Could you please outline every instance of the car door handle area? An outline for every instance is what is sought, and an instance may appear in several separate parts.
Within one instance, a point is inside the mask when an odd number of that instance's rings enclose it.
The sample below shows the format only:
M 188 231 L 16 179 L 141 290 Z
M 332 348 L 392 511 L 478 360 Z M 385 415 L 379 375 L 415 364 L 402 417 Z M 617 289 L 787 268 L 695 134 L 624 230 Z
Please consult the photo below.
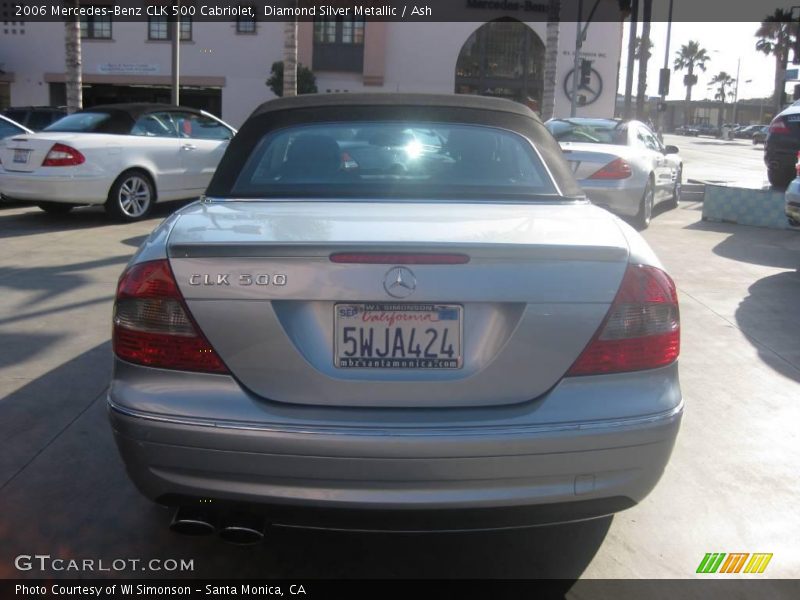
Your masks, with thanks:
M 182 149 L 185 150 L 189 151 L 196 150 L 197 148 L 197 146 L 193 144 L 188 144 L 188 143 L 182 145 Z

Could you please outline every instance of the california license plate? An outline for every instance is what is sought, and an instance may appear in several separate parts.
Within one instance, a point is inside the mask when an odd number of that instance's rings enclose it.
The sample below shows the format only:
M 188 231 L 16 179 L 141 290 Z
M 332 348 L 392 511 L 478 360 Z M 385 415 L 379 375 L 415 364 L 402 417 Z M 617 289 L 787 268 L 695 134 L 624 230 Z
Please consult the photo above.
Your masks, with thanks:
M 20 164 L 25 164 L 28 162 L 28 158 L 31 151 L 26 149 L 15 149 L 14 152 L 13 163 Z
M 421 369 L 456 369 L 462 367 L 462 335 L 463 307 L 459 305 L 425 304 L 361 303 L 357 304 L 335 304 L 334 309 L 334 326 L 335 332 L 334 365 L 339 368 Z

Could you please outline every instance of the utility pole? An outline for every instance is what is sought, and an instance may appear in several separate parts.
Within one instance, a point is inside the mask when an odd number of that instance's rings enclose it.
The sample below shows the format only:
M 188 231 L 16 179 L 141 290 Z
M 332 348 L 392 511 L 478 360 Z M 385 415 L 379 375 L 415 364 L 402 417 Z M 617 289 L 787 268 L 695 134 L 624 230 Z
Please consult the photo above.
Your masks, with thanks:
M 576 37 L 574 58 L 573 65 L 573 74 L 571 88 L 571 101 L 570 118 L 575 117 L 577 112 L 577 102 L 580 60 L 580 53 L 582 46 L 583 38 L 582 24 L 581 22 L 582 18 L 583 0 L 578 0 L 578 12 L 576 22 Z
M 740 73 L 740 68 L 741 58 L 739 57 L 737 61 L 737 68 L 736 81 L 734 91 L 734 99 L 733 114 L 732 123 L 737 124 L 738 100 L 738 93 Z
M 173 105 L 180 105 L 180 88 L 179 90 L 180 73 L 180 0 L 177 1 L 177 13 L 174 17 L 174 21 L 170 24 L 171 30 L 171 45 L 172 53 L 171 76 L 172 78 L 171 101 Z
M 580 54 L 583 42 L 586 37 L 588 29 L 594 14 L 601 0 L 596 0 L 586 20 L 585 26 L 582 26 L 583 0 L 578 0 L 578 10 L 577 19 L 575 53 L 573 67 L 573 75 L 571 87 L 571 117 L 575 117 L 577 109 L 577 100 L 579 85 L 579 72 L 581 64 L 581 59 Z

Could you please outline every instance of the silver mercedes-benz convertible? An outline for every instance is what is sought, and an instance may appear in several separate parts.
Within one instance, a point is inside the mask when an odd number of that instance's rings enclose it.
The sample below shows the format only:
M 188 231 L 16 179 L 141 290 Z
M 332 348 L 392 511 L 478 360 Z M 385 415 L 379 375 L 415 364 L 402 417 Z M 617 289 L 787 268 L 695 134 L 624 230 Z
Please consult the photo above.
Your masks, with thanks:
M 257 541 L 268 523 L 367 530 L 443 530 L 514 527 L 599 517 L 636 505 L 652 490 L 666 467 L 684 410 L 678 379 L 679 313 L 676 287 L 644 240 L 621 220 L 587 201 L 550 133 L 527 107 L 501 99 L 451 95 L 346 94 L 305 96 L 268 102 L 256 109 L 232 141 L 203 199 L 171 215 L 144 241 L 119 280 L 113 319 L 114 372 L 108 399 L 111 424 L 130 477 L 146 497 L 177 509 L 171 526 L 182 533 L 217 533 L 231 541 Z

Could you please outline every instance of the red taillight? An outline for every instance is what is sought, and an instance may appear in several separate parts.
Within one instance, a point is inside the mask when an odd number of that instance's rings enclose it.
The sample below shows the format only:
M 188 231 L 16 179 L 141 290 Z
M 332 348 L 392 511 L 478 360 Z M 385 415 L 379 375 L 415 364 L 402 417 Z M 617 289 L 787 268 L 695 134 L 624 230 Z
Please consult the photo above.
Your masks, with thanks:
M 674 283 L 666 273 L 654 267 L 639 265 L 629 265 L 615 299 L 601 327 L 566 375 L 589 375 L 633 371 L 656 368 L 670 364 L 678 358 L 680 347 L 679 307 Z
M 341 168 L 344 170 L 350 170 L 357 169 L 359 165 L 351 156 L 348 152 L 342 152 L 341 157 Z
M 797 177 L 800 177 L 800 151 L 798 151 L 796 157 L 796 163 L 795 168 Z
M 68 166 L 75 166 L 85 163 L 85 157 L 76 149 L 60 143 L 57 143 L 52 146 L 41 166 L 53 167 Z
M 464 264 L 468 263 L 470 259 L 469 255 L 459 254 L 419 253 L 336 253 L 329 256 L 332 263 L 375 264 L 413 264 L 417 265 Z
M 784 120 L 780 117 L 776 117 L 770 124 L 768 132 L 771 134 L 786 134 L 791 133 L 787 125 Z
M 624 179 L 630 177 L 632 173 L 631 165 L 621 158 L 618 158 L 603 167 L 591 175 L 588 179 Z
M 167 260 L 156 260 L 135 265 L 124 273 L 118 284 L 113 321 L 113 350 L 118 357 L 129 362 L 161 368 L 218 373 L 228 373 L 227 368 L 193 321 L 180 293 Z

